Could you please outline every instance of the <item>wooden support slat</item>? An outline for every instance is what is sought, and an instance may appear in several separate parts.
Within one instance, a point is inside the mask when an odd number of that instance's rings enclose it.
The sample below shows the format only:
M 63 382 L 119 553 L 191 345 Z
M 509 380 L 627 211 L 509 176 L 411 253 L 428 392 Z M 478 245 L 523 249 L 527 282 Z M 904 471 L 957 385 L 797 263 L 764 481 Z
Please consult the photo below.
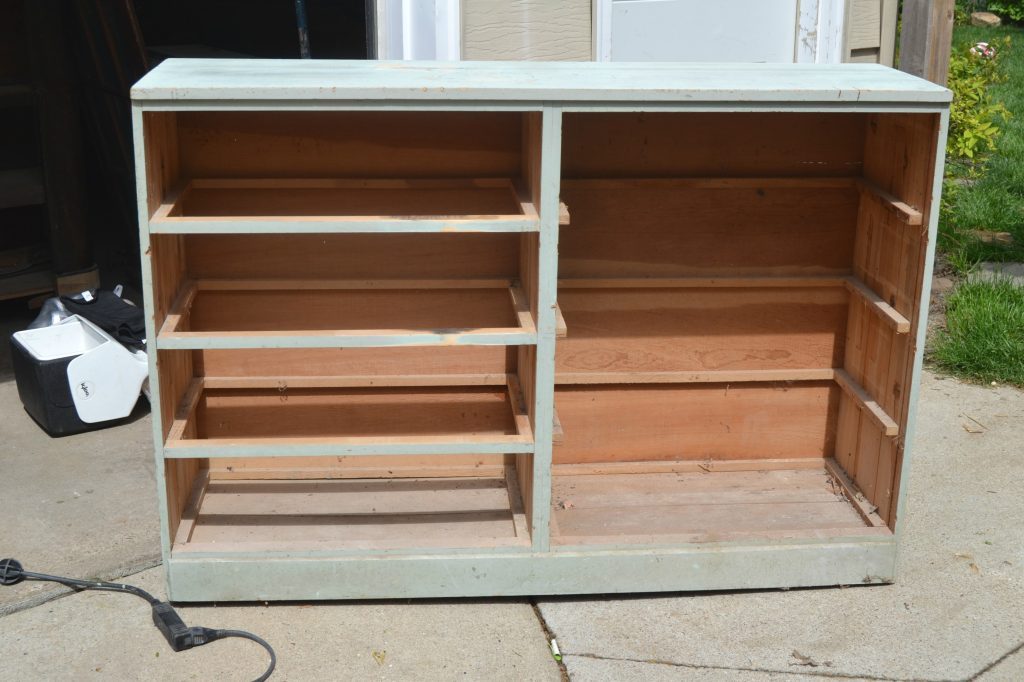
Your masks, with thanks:
M 534 200 L 531 196 L 526 186 L 521 181 L 509 182 L 512 189 L 521 208 L 523 215 L 530 218 L 539 219 Z
M 557 410 L 553 408 L 552 413 L 553 422 L 552 439 L 553 444 L 559 444 L 563 442 L 565 434 L 560 420 L 558 416 Z
M 459 432 L 436 436 L 339 437 L 257 438 L 211 438 L 168 442 L 163 450 L 165 458 L 181 459 L 206 458 L 374 455 L 390 456 L 421 455 L 443 456 L 469 454 L 511 454 L 532 452 L 534 447 L 532 436 L 471 436 Z
M 215 459 L 211 473 L 211 480 L 281 480 L 284 474 L 288 480 L 386 478 L 462 478 L 495 477 L 503 475 L 505 467 L 502 463 L 480 463 L 469 465 L 450 464 L 448 458 L 436 458 L 431 460 L 435 464 L 354 466 L 348 464 L 341 468 L 334 466 L 290 466 L 285 470 L 279 467 L 247 467 L 218 468 Z
M 923 225 L 923 216 L 921 212 L 893 195 L 867 179 L 860 179 L 857 186 L 869 196 L 877 201 L 888 210 L 896 215 L 899 220 L 907 225 L 918 226 Z
M 176 409 L 174 418 L 166 439 L 168 443 L 182 440 L 189 422 L 193 419 L 194 414 L 205 386 L 203 378 L 193 378 L 185 394 Z
M 506 178 L 333 178 L 196 178 L 191 181 L 191 186 L 196 189 L 471 189 L 475 188 L 484 189 L 506 188 L 511 192 L 515 191 L 512 182 Z
M 483 345 L 507 346 L 512 345 L 532 345 L 536 343 L 536 333 L 526 330 L 503 328 L 479 328 L 412 332 L 402 329 L 348 330 L 314 330 L 219 332 L 178 332 L 163 334 L 158 337 L 158 348 L 165 350 L 236 349 L 255 348 L 358 348 L 429 346 Z
M 868 304 L 867 308 L 876 314 L 899 334 L 907 334 L 911 327 L 910 321 L 902 315 L 857 277 L 851 276 L 845 279 L 846 286 L 849 291 L 861 297 Z
M 515 466 L 506 466 L 504 470 L 505 476 L 505 480 L 508 491 L 509 501 L 516 537 L 529 539 L 530 535 L 524 507 L 523 500 L 518 481 L 518 475 Z
M 397 279 L 385 280 L 302 279 L 198 279 L 195 284 L 200 291 L 253 291 L 276 290 L 412 290 L 435 289 L 480 289 L 505 288 L 512 285 L 512 279 L 428 279 L 406 280 Z
M 843 369 L 835 369 L 835 381 L 881 429 L 884 435 L 892 437 L 899 435 L 899 426 L 877 402 Z
M 207 389 L 311 388 L 397 387 L 488 386 L 502 386 L 507 384 L 507 374 L 503 373 L 484 374 L 376 375 L 320 376 L 247 376 L 243 377 L 221 376 L 208 376 L 203 380 Z
M 555 309 L 555 334 L 556 338 L 565 338 L 567 335 L 567 326 L 560 306 L 556 302 Z
M 513 374 L 508 374 L 508 382 L 509 400 L 513 414 L 518 434 L 522 437 L 527 438 L 532 442 L 534 437 L 533 430 L 526 406 L 524 397 L 518 377 Z
M 833 380 L 835 370 L 831 368 L 816 369 L 742 370 L 688 371 L 658 372 L 556 372 L 555 382 L 559 385 L 590 384 L 644 384 L 667 383 L 727 383 L 760 382 L 814 381 Z
M 560 226 L 569 226 L 571 223 L 571 218 L 568 206 L 563 202 L 559 202 L 558 222 Z
M 784 458 L 778 459 L 732 460 L 677 460 L 557 464 L 553 465 L 553 471 L 555 476 L 588 475 L 654 474 L 659 473 L 704 473 L 730 471 L 811 470 L 820 469 L 822 465 L 822 458 Z
M 162 199 L 160 204 L 151 217 L 151 221 L 158 221 L 167 219 L 177 212 L 180 206 L 192 189 L 193 182 L 187 182 L 184 186 L 181 185 L 169 188 Z
M 529 301 L 524 292 L 519 286 L 512 285 L 508 288 L 514 310 L 516 314 L 520 327 L 525 332 L 536 334 L 536 327 L 533 315 L 530 309 Z
M 198 292 L 198 288 L 195 282 L 187 279 L 182 285 L 178 294 L 173 302 L 160 330 L 158 336 L 178 333 L 181 326 L 183 318 L 187 316 Z
M 180 191 L 169 191 L 150 219 L 150 231 L 156 233 L 181 234 L 214 233 L 356 233 L 369 231 L 403 233 L 428 232 L 536 232 L 539 228 L 539 217 L 532 199 L 519 191 L 512 181 L 506 178 L 452 179 L 219 178 L 195 178 Z M 355 209 L 349 216 L 330 201 L 330 192 L 391 191 L 400 199 L 402 190 L 422 191 L 430 189 L 493 192 L 507 188 L 507 201 L 501 200 L 500 193 L 493 197 L 495 212 L 458 212 L 455 204 L 451 213 L 434 213 L 418 208 L 415 198 L 394 214 L 376 214 L 362 215 Z M 224 208 L 187 214 L 188 198 L 193 195 L 192 204 L 199 200 L 201 195 L 219 191 L 236 192 L 254 190 L 324 191 L 322 210 L 312 214 L 282 215 L 275 212 L 271 215 L 261 214 L 258 203 L 248 211 L 225 215 Z M 216 199 L 204 195 L 203 201 L 207 203 Z M 477 210 L 488 210 L 486 204 Z M 379 196 L 371 202 L 380 203 Z
M 852 188 L 857 179 L 852 177 L 678 177 L 674 178 L 571 178 L 562 180 L 562 188 L 612 189 L 635 188 L 641 187 L 702 189 L 717 190 L 748 189 L 800 188 L 817 189 L 835 189 Z
M 845 285 L 846 275 L 835 276 L 812 276 L 792 277 L 778 276 L 730 277 L 638 278 L 572 278 L 560 279 L 558 284 L 560 289 L 621 288 L 797 288 L 840 287 Z
M 871 527 L 886 527 L 886 523 L 877 512 L 877 506 L 871 503 L 861 492 L 834 458 L 825 458 L 825 465 L 826 471 L 831 474 L 839 485 L 843 494 L 850 502 L 865 522 Z
M 184 545 L 190 541 L 210 480 L 210 470 L 201 470 L 196 477 L 187 503 L 181 517 L 174 539 L 174 545 Z
M 409 234 L 440 233 L 514 233 L 537 232 L 539 221 L 525 216 L 482 215 L 432 216 L 425 218 L 407 218 L 382 215 L 350 217 L 342 216 L 309 216 L 199 217 L 168 217 L 149 221 L 151 232 L 155 234 L 349 234 L 368 233 Z

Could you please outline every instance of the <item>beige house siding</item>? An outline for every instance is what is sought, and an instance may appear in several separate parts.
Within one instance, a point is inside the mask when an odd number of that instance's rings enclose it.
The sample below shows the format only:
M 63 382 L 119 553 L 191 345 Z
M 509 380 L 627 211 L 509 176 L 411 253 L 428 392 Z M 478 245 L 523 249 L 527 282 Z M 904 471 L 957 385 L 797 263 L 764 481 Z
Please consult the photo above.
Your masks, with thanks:
M 542 60 L 583 61 L 592 59 L 592 21 L 590 0 L 567 0 L 556 2 L 549 0 L 462 0 L 462 58 L 468 60 Z
M 898 0 L 848 0 L 845 42 L 845 62 L 876 62 L 891 66 L 893 62 Z

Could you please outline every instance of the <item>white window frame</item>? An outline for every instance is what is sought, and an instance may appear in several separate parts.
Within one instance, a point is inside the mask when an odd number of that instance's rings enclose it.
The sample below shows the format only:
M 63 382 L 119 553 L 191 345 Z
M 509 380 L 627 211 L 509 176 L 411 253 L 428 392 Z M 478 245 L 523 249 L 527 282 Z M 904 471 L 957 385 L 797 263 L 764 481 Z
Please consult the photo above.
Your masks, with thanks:
M 461 0 L 375 0 L 375 22 L 377 59 L 457 61 L 461 59 Z
M 840 63 L 845 59 L 844 44 L 844 32 L 847 10 L 847 0 L 798 0 L 795 20 L 797 27 L 793 61 L 799 63 Z M 612 49 L 612 0 L 592 0 L 593 52 L 595 61 L 611 61 Z

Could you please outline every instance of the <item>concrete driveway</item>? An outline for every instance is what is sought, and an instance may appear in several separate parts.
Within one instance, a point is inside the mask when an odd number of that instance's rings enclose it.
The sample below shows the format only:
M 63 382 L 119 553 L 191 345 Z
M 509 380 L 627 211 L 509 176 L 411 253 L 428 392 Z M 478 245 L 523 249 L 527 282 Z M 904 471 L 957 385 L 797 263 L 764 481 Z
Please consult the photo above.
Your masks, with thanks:
M 816 678 L 1024 681 L 1024 393 L 1010 388 L 972 386 L 926 373 L 910 485 L 909 510 L 897 585 L 838 589 L 513 600 L 457 600 L 306 604 L 194 606 L 180 610 L 189 624 L 253 630 L 277 647 L 279 680 L 367 679 L 594 680 L 804 680 Z M 120 577 L 162 595 L 162 573 L 158 563 L 157 519 L 148 415 L 140 415 L 128 425 L 58 441 L 44 435 L 21 410 L 6 358 L 0 356 L 0 494 L 5 516 L 0 528 L 0 556 L 17 556 L 31 569 L 87 577 Z M 147 604 L 130 596 L 105 593 L 72 594 L 51 585 L 29 583 L 0 590 L 0 679 L 249 680 L 263 670 L 265 655 L 252 643 L 230 640 L 180 654 L 172 653 L 151 623 Z M 547 633 L 554 633 L 565 657 L 561 668 L 548 653 Z

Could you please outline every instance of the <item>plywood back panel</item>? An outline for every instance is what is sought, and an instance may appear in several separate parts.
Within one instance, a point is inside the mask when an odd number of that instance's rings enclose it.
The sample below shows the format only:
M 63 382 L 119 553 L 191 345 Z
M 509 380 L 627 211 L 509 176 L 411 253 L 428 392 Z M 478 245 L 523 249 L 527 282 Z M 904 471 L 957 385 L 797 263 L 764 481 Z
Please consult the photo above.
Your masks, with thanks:
M 652 277 L 772 275 L 777 274 L 798 275 L 848 272 L 851 265 L 857 216 L 857 192 L 854 188 L 785 187 L 710 189 L 639 182 L 606 187 L 601 184 L 564 182 L 561 197 L 569 206 L 573 224 L 560 235 L 559 278 L 586 277 Z
M 871 114 L 867 121 L 864 152 L 864 176 L 909 204 L 924 212 L 929 209 L 939 124 L 939 114 Z M 928 224 L 927 217 L 923 224 Z
M 219 458 L 210 460 L 211 477 L 225 479 L 334 479 L 357 478 L 463 477 L 503 475 L 506 467 L 513 465 L 516 455 L 445 455 L 441 456 L 376 456 Z
M 150 311 L 155 323 L 155 329 L 159 330 L 164 322 L 187 274 L 187 263 L 184 238 L 179 235 L 165 235 L 151 234 L 149 247 L 153 270 L 153 302 L 154 310 Z
M 713 289 L 561 289 L 558 299 L 570 334 L 559 340 L 556 349 L 556 374 L 598 372 L 651 372 L 829 368 L 840 366 L 843 358 L 848 295 L 842 287 L 821 288 Z
M 191 353 L 184 351 L 158 351 L 157 356 L 157 375 L 159 379 L 160 413 L 163 435 L 166 439 L 178 407 L 193 379 L 193 366 Z M 181 515 L 188 501 L 196 477 L 200 470 L 207 467 L 208 459 L 171 459 L 164 462 L 164 475 L 166 484 L 169 528 L 173 538 L 181 519 Z
M 356 329 L 401 329 L 412 330 L 491 328 L 512 328 L 517 324 L 508 289 L 376 290 L 242 291 L 204 291 L 197 296 L 191 310 L 189 331 L 248 331 Z
M 497 346 L 466 346 L 462 347 L 436 347 L 317 349 L 252 349 L 195 351 L 197 371 L 208 377 L 267 377 L 287 383 L 290 377 L 324 378 L 337 377 L 365 377 L 368 381 L 378 377 L 383 382 L 395 380 L 407 375 L 444 377 L 456 374 L 493 375 L 499 379 L 515 369 L 514 356 L 511 361 L 505 348 Z
M 173 112 L 147 112 L 143 114 L 144 138 L 145 142 L 147 201 L 148 215 L 152 215 L 156 210 L 167 193 L 177 184 L 180 173 L 179 164 L 177 126 L 177 114 Z
M 699 176 L 748 177 L 769 176 L 855 176 L 861 174 L 865 114 L 794 113 L 565 113 L 563 120 L 563 178 Z
M 470 177 L 516 177 L 520 169 L 521 114 L 504 112 L 181 112 L 178 117 L 182 175 L 187 178 L 206 177 L 365 177 L 369 178 Z
M 383 235 L 377 234 L 324 235 L 190 235 L 185 238 L 189 275 L 194 278 L 246 278 L 349 279 L 514 278 L 518 276 L 520 236 L 515 234 L 474 234 L 470 235 L 436 234 Z
M 834 444 L 834 416 L 838 406 L 838 389 L 832 382 L 807 382 L 790 384 L 717 384 L 648 386 L 556 387 L 555 405 L 564 431 L 564 441 L 554 448 L 554 463 L 597 462 L 685 459 L 737 459 L 831 457 Z
M 197 438 L 255 438 L 428 436 L 452 434 L 477 435 L 515 435 L 517 431 L 504 387 L 461 387 L 450 388 L 354 389 L 218 389 L 205 391 L 196 408 Z

